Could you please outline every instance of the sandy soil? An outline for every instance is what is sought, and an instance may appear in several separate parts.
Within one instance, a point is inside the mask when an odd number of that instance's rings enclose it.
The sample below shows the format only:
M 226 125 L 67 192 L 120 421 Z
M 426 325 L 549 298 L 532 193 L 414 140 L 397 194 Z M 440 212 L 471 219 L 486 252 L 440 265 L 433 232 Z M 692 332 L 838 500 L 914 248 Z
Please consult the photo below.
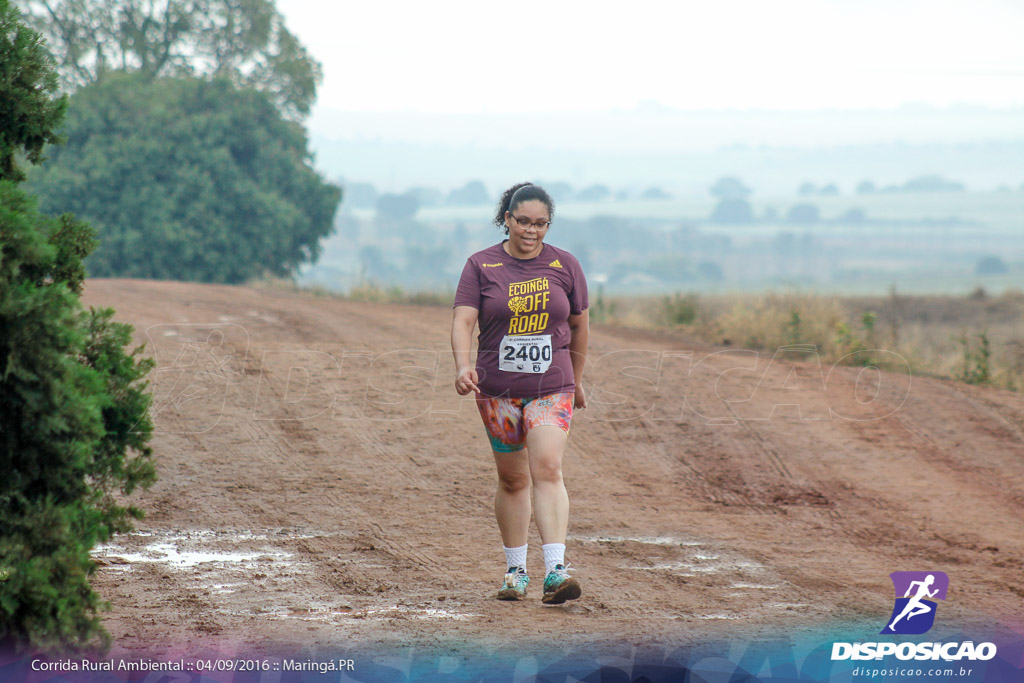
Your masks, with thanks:
M 86 305 L 114 307 L 159 364 L 152 376 L 159 483 L 136 499 L 149 513 L 135 532 L 96 550 L 98 591 L 113 604 L 106 621 L 119 653 L 130 655 L 201 642 L 252 650 L 301 647 L 313 651 L 363 644 L 410 643 L 439 648 L 455 641 L 497 646 L 514 630 L 523 641 L 687 645 L 719 636 L 759 637 L 836 624 L 859 624 L 868 640 L 881 629 L 892 607 L 891 571 L 945 570 L 952 582 L 938 619 L 946 630 L 1007 626 L 1021 631 L 1024 553 L 1024 397 L 949 381 L 820 364 L 806 348 L 779 355 L 706 347 L 678 334 L 593 326 L 587 375 L 590 406 L 575 418 L 564 466 L 572 507 L 567 555 L 585 591 L 582 599 L 558 608 L 540 605 L 540 538 L 531 531 L 531 597 L 521 604 L 494 601 L 504 562 L 492 508 L 496 476 L 476 407 L 454 394 L 448 309 L 355 303 L 290 292 L 182 283 L 91 279 L 84 295 Z

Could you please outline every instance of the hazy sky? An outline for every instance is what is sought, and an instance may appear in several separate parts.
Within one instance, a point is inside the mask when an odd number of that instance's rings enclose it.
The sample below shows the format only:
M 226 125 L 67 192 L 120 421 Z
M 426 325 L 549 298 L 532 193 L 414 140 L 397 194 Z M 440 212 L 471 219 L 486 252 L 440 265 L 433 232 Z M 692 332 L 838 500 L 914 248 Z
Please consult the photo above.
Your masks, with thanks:
M 477 0 L 329 3 L 318 0 L 276 0 L 290 28 L 325 67 L 317 108 L 354 111 L 402 111 L 468 113 L 585 111 L 627 109 L 656 103 L 679 109 L 757 109 L 888 108 L 914 102 L 944 107 L 960 103 L 1002 107 L 1024 107 L 1024 1 L 1018 0 L 736 0 L 595 2 L 567 1 L 496 3 Z

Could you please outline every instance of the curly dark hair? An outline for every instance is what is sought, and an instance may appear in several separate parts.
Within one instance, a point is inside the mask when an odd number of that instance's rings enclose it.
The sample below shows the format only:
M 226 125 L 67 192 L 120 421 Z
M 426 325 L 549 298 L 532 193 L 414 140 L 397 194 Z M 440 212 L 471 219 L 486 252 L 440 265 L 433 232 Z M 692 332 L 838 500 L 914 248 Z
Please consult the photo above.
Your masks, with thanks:
M 524 182 L 512 186 L 503 193 L 493 222 L 497 227 L 503 229 L 507 235 L 509 230 L 505 224 L 505 213 L 513 211 L 523 202 L 533 200 L 541 201 L 547 206 L 549 213 L 549 220 L 553 220 L 555 207 L 553 199 L 541 186 L 528 182 Z

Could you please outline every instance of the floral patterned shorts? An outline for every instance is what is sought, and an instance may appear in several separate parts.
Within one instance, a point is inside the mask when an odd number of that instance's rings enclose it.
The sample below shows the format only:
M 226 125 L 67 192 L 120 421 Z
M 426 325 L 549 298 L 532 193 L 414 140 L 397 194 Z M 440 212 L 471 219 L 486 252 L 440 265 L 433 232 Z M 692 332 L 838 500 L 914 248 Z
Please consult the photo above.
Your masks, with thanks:
M 568 434 L 573 410 L 574 392 L 552 394 L 536 398 L 501 398 L 477 397 L 477 405 L 489 437 L 492 449 L 497 452 L 517 452 L 525 447 L 526 436 L 529 430 L 540 425 L 557 426 Z

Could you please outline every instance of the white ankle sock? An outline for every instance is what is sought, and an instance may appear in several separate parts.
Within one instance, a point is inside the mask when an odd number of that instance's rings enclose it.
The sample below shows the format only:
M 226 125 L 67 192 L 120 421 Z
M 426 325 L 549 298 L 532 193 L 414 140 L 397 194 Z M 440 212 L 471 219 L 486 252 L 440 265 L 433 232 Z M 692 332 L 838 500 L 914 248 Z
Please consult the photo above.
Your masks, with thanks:
M 554 569 L 555 565 L 560 564 L 564 565 L 565 544 L 558 543 L 542 544 L 542 549 L 544 557 L 546 572 L 550 572 Z
M 506 567 L 521 567 L 525 572 L 526 568 L 526 564 L 528 544 L 514 548 L 504 547 L 504 550 L 506 558 Z

